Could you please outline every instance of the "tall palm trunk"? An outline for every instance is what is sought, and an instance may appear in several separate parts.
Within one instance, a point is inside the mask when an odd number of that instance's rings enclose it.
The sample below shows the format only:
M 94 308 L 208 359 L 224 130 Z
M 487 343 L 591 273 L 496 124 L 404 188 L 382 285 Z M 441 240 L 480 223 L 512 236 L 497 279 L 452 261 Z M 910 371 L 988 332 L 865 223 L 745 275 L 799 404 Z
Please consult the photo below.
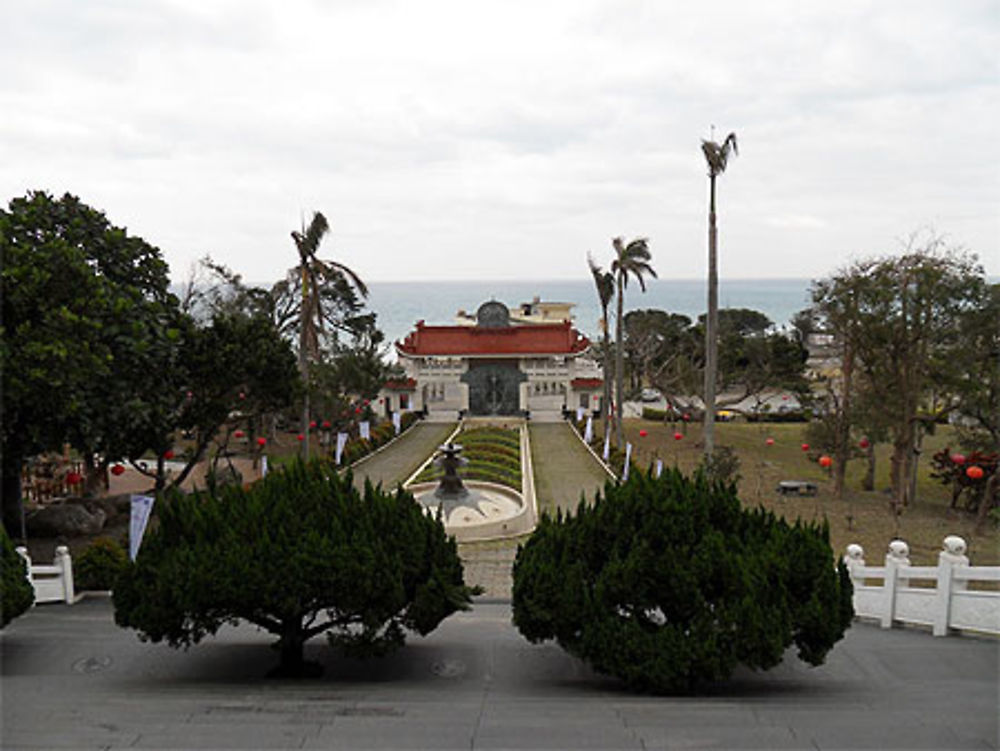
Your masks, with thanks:
M 705 457 L 710 458 L 714 451 L 714 429 L 716 394 L 717 366 L 718 285 L 717 262 L 717 235 L 715 201 L 715 175 L 711 174 L 710 179 L 709 244 L 707 319 L 706 324 L 706 353 L 704 390 L 705 396 L 704 427 L 703 436 Z
M 623 317 L 623 290 L 624 274 L 620 272 L 617 276 L 617 306 L 616 329 L 615 396 L 615 409 L 616 445 L 620 448 L 624 447 L 623 422 Z
M 307 270 L 303 262 L 302 275 L 302 298 L 299 319 L 299 366 L 303 387 L 303 401 L 300 431 L 303 436 L 302 447 L 302 459 L 308 461 L 310 448 L 310 409 L 309 386 L 309 370 L 307 352 L 307 312 L 309 308 Z
M 603 372 L 604 376 L 602 409 L 603 417 L 604 436 L 608 436 L 610 429 L 610 416 L 612 372 L 610 338 L 607 305 L 603 306 L 603 342 L 604 346 L 603 359 Z

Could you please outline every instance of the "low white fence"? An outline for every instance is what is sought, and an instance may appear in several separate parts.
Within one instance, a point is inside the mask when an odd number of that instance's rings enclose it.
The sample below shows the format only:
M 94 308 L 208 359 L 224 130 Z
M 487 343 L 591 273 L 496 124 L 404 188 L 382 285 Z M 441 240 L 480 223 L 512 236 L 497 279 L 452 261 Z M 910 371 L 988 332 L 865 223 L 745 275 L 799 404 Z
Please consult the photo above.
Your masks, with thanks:
M 39 565 L 33 564 L 25 547 L 18 547 L 17 552 L 25 559 L 27 566 L 27 577 L 34 590 L 36 604 L 48 602 L 64 602 L 71 605 L 75 600 L 74 582 L 71 557 L 67 546 L 57 546 L 53 565 Z
M 891 628 L 894 623 L 929 626 L 935 636 L 944 636 L 952 629 L 1000 635 L 1000 591 L 968 589 L 969 582 L 1000 582 L 1000 566 L 971 566 L 966 555 L 967 545 L 961 537 L 949 536 L 944 539 L 937 566 L 913 566 L 910 561 L 908 545 L 901 540 L 893 540 L 885 557 L 885 566 L 866 566 L 862 547 L 856 544 L 848 545 L 843 559 L 850 573 L 854 587 L 853 603 L 857 616 L 877 620 L 883 628 Z M 871 585 L 870 580 L 881 580 L 881 584 Z

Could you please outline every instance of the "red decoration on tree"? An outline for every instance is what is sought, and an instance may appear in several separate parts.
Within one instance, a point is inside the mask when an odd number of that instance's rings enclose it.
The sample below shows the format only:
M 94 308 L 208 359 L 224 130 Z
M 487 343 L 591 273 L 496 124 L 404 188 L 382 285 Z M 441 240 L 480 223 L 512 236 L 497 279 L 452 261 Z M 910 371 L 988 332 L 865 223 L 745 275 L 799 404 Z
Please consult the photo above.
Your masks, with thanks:
M 673 438 L 677 441 L 679 441 L 683 439 L 683 434 L 679 432 L 675 432 Z
M 240 429 L 238 429 L 233 432 L 233 436 L 239 439 L 243 438 L 245 435 L 244 431 Z
M 314 429 L 317 427 L 317 422 L 314 420 L 309 422 L 309 428 Z
M 766 445 L 770 446 L 774 445 L 775 441 L 773 438 L 767 438 L 765 442 L 766 442 Z
M 832 458 L 826 455 L 822 455 L 818 460 L 819 465 L 824 468 L 829 468 L 832 464 Z
M 864 450 L 868 449 L 871 444 L 867 438 L 868 437 L 863 437 L 859 442 L 859 447 Z
M 81 483 L 83 479 L 80 473 L 73 471 L 66 474 L 66 483 L 72 486 L 77 485 Z
M 332 425 L 330 421 L 323 421 L 322 425 L 323 429 L 328 430 L 332 427 Z
M 165 451 L 163 455 L 164 459 L 169 460 L 173 459 L 175 454 L 174 453 L 171 449 L 169 449 Z
M 966 458 L 963 454 L 957 453 L 951 455 L 951 461 L 955 464 L 962 465 L 966 462 Z
M 299 442 L 304 441 L 305 437 L 303 434 L 299 433 L 296 437 Z
M 361 413 L 361 409 L 362 408 L 358 407 L 354 409 L 355 414 L 359 414 Z
M 688 413 L 684 413 L 682 416 L 683 421 L 687 422 L 691 420 L 691 415 Z
M 258 437 L 256 440 L 257 445 L 261 447 L 265 446 L 267 442 L 266 438 L 262 437 Z
M 364 406 L 368 406 L 370 404 L 370 400 L 366 399 L 363 401 Z
M 803 452 L 804 452 L 808 451 L 810 447 L 808 443 L 804 443 L 800 445 Z
M 241 391 L 239 394 L 239 398 L 240 400 L 244 400 L 246 397 L 245 393 Z
M 115 476 L 120 476 L 126 471 L 124 466 L 120 464 L 114 464 L 110 469 L 111 474 Z
M 640 437 L 645 437 L 648 435 L 648 431 L 644 429 L 642 429 L 638 432 Z
M 966 474 L 970 479 L 975 480 L 979 480 L 983 478 L 985 473 L 983 469 L 976 465 L 970 465 L 966 470 Z

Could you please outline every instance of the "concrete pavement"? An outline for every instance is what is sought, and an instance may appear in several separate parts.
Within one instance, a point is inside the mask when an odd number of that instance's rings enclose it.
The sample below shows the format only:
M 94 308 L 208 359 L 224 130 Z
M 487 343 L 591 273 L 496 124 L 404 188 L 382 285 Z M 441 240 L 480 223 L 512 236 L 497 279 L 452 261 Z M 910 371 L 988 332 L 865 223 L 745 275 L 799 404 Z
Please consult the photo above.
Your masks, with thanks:
M 375 485 L 380 484 L 388 491 L 403 483 L 420 465 L 426 458 L 432 454 L 454 429 L 455 425 L 451 423 L 439 423 L 419 422 L 404 433 L 395 441 L 381 450 L 367 457 L 353 468 L 356 486 L 361 487 L 367 477 Z
M 766 749 L 982 749 L 997 748 L 998 642 L 966 638 L 935 638 L 918 631 L 883 631 L 871 625 L 856 624 L 820 668 L 808 668 L 790 654 L 782 665 L 766 673 L 741 672 L 730 682 L 709 687 L 694 697 L 654 697 L 629 694 L 616 681 L 599 676 L 552 644 L 530 645 L 511 626 L 509 604 L 479 603 L 472 612 L 455 615 L 427 638 L 412 637 L 406 648 L 381 660 L 358 662 L 335 657 L 320 638 L 309 644 L 308 655 L 327 666 L 324 678 L 300 682 L 268 680 L 261 677 L 274 663 L 270 636 L 248 627 L 227 628 L 186 652 L 139 642 L 134 633 L 115 627 L 109 601 L 91 598 L 73 606 L 39 606 L 10 624 L 0 635 L 2 694 L 1 742 L 4 749 L 212 748 L 451 749 Z

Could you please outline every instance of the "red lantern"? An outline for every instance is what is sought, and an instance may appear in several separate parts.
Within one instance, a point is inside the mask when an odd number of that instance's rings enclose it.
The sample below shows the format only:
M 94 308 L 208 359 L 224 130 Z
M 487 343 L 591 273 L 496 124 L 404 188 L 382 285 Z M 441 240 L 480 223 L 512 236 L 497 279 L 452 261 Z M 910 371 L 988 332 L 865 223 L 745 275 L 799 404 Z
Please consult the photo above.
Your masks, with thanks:
M 599 395 L 594 394 L 596 395 L 593 395 L 593 400 L 595 401 L 599 401 L 600 398 Z
M 957 465 L 961 465 L 965 464 L 966 460 L 965 456 L 959 453 L 955 453 L 950 456 L 952 462 Z
M 683 439 L 683 434 L 679 432 L 675 432 L 673 438 L 674 436 L 675 441 L 679 441 Z
M 193 396 L 193 392 L 189 390 L 189 391 L 186 392 L 186 397 L 187 399 L 191 399 Z
M 121 476 L 125 471 L 125 467 L 120 464 L 114 464 L 110 469 L 111 474 L 115 476 Z
M 691 420 L 691 415 L 688 413 L 684 413 L 682 416 L 683 421 L 687 422 Z
M 966 470 L 967 477 L 973 480 L 979 480 L 983 478 L 985 473 L 983 469 L 976 465 L 970 465 Z
M 263 447 L 265 446 L 267 442 L 266 438 L 262 437 L 258 437 L 256 441 L 256 442 L 259 447 Z
M 808 451 L 810 447 L 808 443 L 804 443 L 800 445 L 803 452 L 804 452 Z
M 82 478 L 81 474 L 74 471 L 72 471 L 66 474 L 66 483 L 72 486 L 77 485 L 81 483 L 83 478 Z
M 246 397 L 245 393 L 241 391 L 239 394 L 239 398 L 240 400 L 244 400 Z
M 164 459 L 169 460 L 173 459 L 175 454 L 172 450 L 169 449 L 165 451 L 163 455 Z
M 245 435 L 244 431 L 240 429 L 238 429 L 233 432 L 233 436 L 237 438 L 238 439 L 242 439 Z
M 832 458 L 826 455 L 822 455 L 818 460 L 819 465 L 824 468 L 829 468 L 832 464 Z
M 354 409 L 355 414 L 359 414 L 361 413 L 361 409 L 362 408 L 358 407 Z
M 300 442 L 304 441 L 305 437 L 303 434 L 299 433 L 296 437 L 299 442 Z
M 782 400 L 784 401 L 788 401 L 789 397 L 788 395 L 782 395 Z
M 867 438 L 863 437 L 859 442 L 859 447 L 864 450 L 868 449 L 871 444 Z
M 309 428 L 314 429 L 317 427 L 317 422 L 314 420 L 309 422 Z
M 773 446 L 775 442 L 773 438 L 767 438 L 766 441 L 766 445 L 769 446 Z
M 642 428 L 639 432 L 639 436 L 642 437 L 646 437 L 648 434 L 647 430 L 643 429 Z
M 323 421 L 322 426 L 323 429 L 328 430 L 332 427 L 332 425 L 330 421 Z
M 370 400 L 367 399 L 363 401 L 364 406 L 368 406 L 370 404 Z

